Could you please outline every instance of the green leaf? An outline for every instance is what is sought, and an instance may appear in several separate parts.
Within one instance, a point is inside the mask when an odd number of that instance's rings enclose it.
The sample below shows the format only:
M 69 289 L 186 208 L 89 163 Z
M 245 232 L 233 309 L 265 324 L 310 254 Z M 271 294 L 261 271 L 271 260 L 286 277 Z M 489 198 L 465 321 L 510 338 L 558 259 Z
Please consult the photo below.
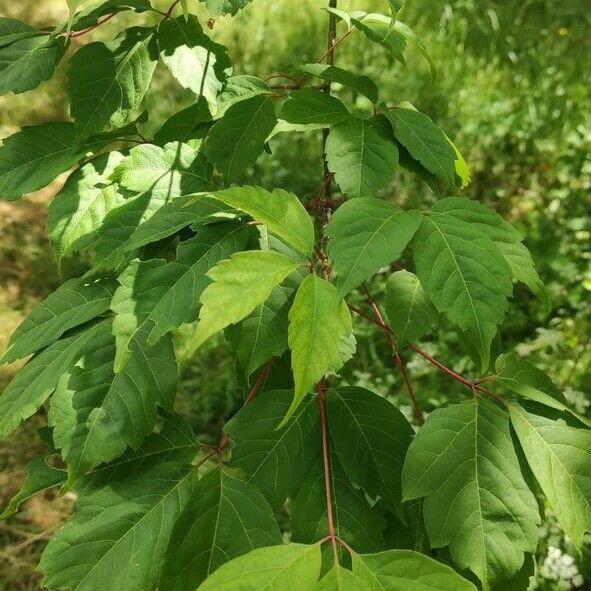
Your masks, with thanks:
M 384 188 L 393 176 L 398 160 L 398 152 L 396 146 L 380 124 L 378 120 L 365 120 L 352 117 L 339 123 L 332 127 L 326 143 L 326 154 L 329 170 L 335 174 L 335 178 L 342 191 L 350 197 L 375 197 L 379 190 Z
M 410 155 L 429 171 L 445 182 L 448 187 L 453 187 L 455 180 L 455 164 L 456 154 L 444 133 L 432 121 L 427 115 L 411 108 L 395 108 L 390 110 L 384 109 L 384 113 L 390 122 L 396 138 L 408 151 Z
M 515 353 L 500 355 L 496 362 L 496 373 L 488 383 L 497 384 L 522 397 L 545 405 L 560 411 L 568 410 L 563 393 L 544 372 L 527 360 L 519 358 Z
M 4 437 L 18 427 L 22 420 L 26 419 L 33 415 L 37 410 L 53 392 L 62 376 L 80 356 L 86 344 L 91 341 L 103 328 L 103 323 L 99 323 L 90 328 L 86 328 L 51 345 L 30 360 L 14 377 L 5 389 L 0 399 L 0 437 Z
M 96 25 L 103 16 L 117 13 L 128 10 L 133 10 L 137 12 L 144 12 L 152 9 L 151 5 L 149 0 L 107 0 L 101 2 L 97 7 L 91 5 L 89 9 L 77 13 L 72 20 L 70 31 L 78 31 Z M 62 33 L 66 31 L 66 27 L 63 27 Z
M 431 549 L 428 538 L 423 519 L 423 500 L 418 500 L 405 503 L 403 506 L 405 523 L 391 512 L 386 513 L 386 519 L 387 525 L 384 534 L 385 544 L 387 549 L 405 549 L 417 551 L 427 555 L 431 555 Z
M 289 390 L 271 390 L 260 393 L 237 413 L 226 426 L 226 431 L 233 444 L 230 465 L 243 471 L 248 481 L 256 486 L 265 496 L 273 508 L 281 506 L 288 496 L 294 496 L 300 488 L 302 481 L 314 463 L 320 456 L 320 428 L 318 408 L 315 400 L 311 398 L 303 402 L 294 413 L 290 422 L 280 430 L 276 427 L 285 415 L 292 401 L 293 393 Z
M 226 15 L 228 14 L 233 16 L 240 10 L 249 4 L 254 0 L 200 0 L 205 1 L 207 9 L 215 16 Z
M 366 37 L 372 41 L 384 47 L 390 54 L 395 59 L 405 65 L 404 52 L 407 44 L 405 35 L 394 27 L 393 19 L 381 14 L 371 13 L 369 14 L 363 13 L 358 17 L 354 14 L 351 15 L 351 21 L 357 29 L 363 32 Z
M 288 341 L 291 352 L 291 361 L 295 384 L 294 399 L 282 422 L 282 426 L 288 421 L 304 398 L 313 388 L 316 383 L 330 370 L 337 370 L 343 365 L 342 341 L 351 334 L 352 326 L 351 316 L 346 304 L 339 296 L 335 287 L 323 279 L 311 274 L 303 280 L 296 294 L 289 316 Z
M 231 561 L 220 568 L 199 587 L 197 591 L 265 591 L 308 591 L 314 588 L 320 575 L 321 563 L 321 553 L 319 544 L 310 545 L 288 544 L 254 550 L 245 555 Z
M 230 345 L 237 356 L 248 377 L 272 357 L 280 357 L 288 348 L 287 336 L 288 330 L 288 313 L 292 298 L 302 278 L 301 274 L 293 273 L 280 285 L 273 290 L 267 300 L 255 309 L 253 313 L 238 324 L 226 328 L 226 337 Z
M 76 365 L 68 367 L 62 376 L 52 399 L 48 420 L 53 429 L 54 442 L 68 465 L 69 483 L 72 483 L 90 469 L 101 463 L 110 461 L 121 455 L 128 446 L 137 450 L 156 423 L 158 406 L 171 410 L 173 398 L 176 392 L 177 372 L 172 345 L 168 338 L 151 347 L 146 345 L 146 339 L 150 326 L 136 333 L 130 341 L 128 358 L 120 373 L 114 374 L 115 343 L 110 323 L 103 323 L 102 328 L 84 348 Z
M 436 77 L 437 72 L 436 67 L 426 47 L 411 28 L 404 23 L 398 20 L 392 23 L 392 28 L 405 37 L 407 45 L 413 46 L 425 59 L 429 63 L 432 80 Z
M 349 117 L 349 113 L 347 109 L 340 100 L 325 93 L 317 90 L 305 89 L 292 91 L 286 101 L 283 105 L 280 114 L 280 119 L 292 124 L 303 125 L 319 125 L 328 126 L 333 125 Z
M 3 140 L 3 145 L 0 149 L 0 197 L 9 200 L 17 199 L 23 195 L 37 190 L 45 186 L 52 181 L 60 174 L 70 168 L 84 154 L 75 148 L 74 128 L 72 124 L 59 122 L 27 127 Z
M 428 298 L 416 275 L 402 269 L 390 275 L 386 284 L 385 309 L 389 321 L 389 325 L 394 332 L 398 346 L 403 347 L 419 340 L 431 330 L 438 320 L 438 313 Z
M 130 122 L 132 114 L 139 108 L 148 89 L 157 61 L 152 47 L 153 29 L 134 27 L 126 30 L 113 41 L 106 43 L 96 42 L 85 45 L 74 54 L 70 61 L 68 74 L 69 78 L 68 88 L 71 101 L 71 114 L 75 121 L 76 135 L 81 140 L 106 129 L 119 128 Z
M 117 351 L 114 370 L 119 371 L 127 359 L 129 342 L 137 333 L 147 327 L 147 343 L 152 346 L 164 335 L 182 324 L 196 321 L 200 297 L 210 281 L 206 274 L 215 264 L 246 246 L 248 235 L 246 228 L 229 223 L 206 227 L 193 238 L 181 243 L 177 250 L 177 260 L 167 263 L 163 260 L 135 261 L 119 276 L 120 287 L 115 294 L 111 306 L 116 315 L 113 325 L 113 332 L 116 337 Z
M 379 270 L 399 258 L 403 251 L 414 235 L 421 223 L 421 215 L 417 210 L 404 211 L 391 203 L 376 198 L 358 198 L 345 203 L 335 211 L 327 227 L 326 232 L 329 238 L 328 253 L 337 274 L 337 288 L 340 296 L 345 295 Z
M 317 587 L 314 587 L 315 591 L 371 591 L 371 587 L 359 578 L 351 571 L 337 564 L 335 564 L 327 574 L 322 578 Z
M 378 100 L 378 88 L 375 82 L 369 77 L 356 75 L 349 71 L 338 67 L 326 64 L 312 63 L 314 64 L 304 64 L 295 66 L 294 70 L 333 82 L 341 84 L 368 98 L 374 105 Z
M 11 18 L 0 17 L 0 47 L 4 47 L 13 43 L 29 37 L 34 37 L 40 35 L 40 31 L 20 20 Z
M 195 202 L 194 195 L 185 195 L 166 203 L 156 211 L 152 217 L 136 228 L 127 241 L 120 247 L 122 251 L 129 252 L 171 236 L 189 226 L 197 226 L 216 217 L 224 217 L 224 206 L 218 200 L 205 198 Z
M 50 203 L 47 223 L 49 236 L 59 261 L 66 255 L 77 251 L 89 244 L 96 235 L 107 213 L 125 203 L 125 196 L 116 183 L 109 180 L 110 175 L 124 157 L 120 152 L 110 152 L 91 160 L 70 174 L 64 185 Z
M 473 570 L 485 587 L 499 579 L 513 576 L 522 566 L 525 552 L 534 553 L 538 540 L 537 525 L 540 521 L 537 503 L 524 478 L 512 440 L 508 414 L 492 401 L 477 396 L 473 400 L 439 409 L 433 412 L 410 446 L 403 471 L 403 493 L 405 501 L 425 497 L 423 507 L 425 524 L 433 548 L 448 546 L 454 561 L 460 568 Z
M 383 513 L 377 506 L 371 507 L 362 491 L 355 489 L 345 474 L 335 454 L 332 450 L 329 457 L 330 467 L 329 479 L 331 491 L 332 509 L 336 535 L 356 550 L 364 552 L 380 551 L 383 547 L 383 531 L 385 524 Z M 326 535 L 328 526 L 325 478 L 322 458 L 319 457 L 306 476 L 298 492 L 291 501 L 291 514 L 292 540 L 296 542 L 312 543 L 321 539 Z M 339 546 L 339 554 L 342 558 L 345 550 Z
M 355 387 L 344 387 L 329 391 L 327 398 L 327 412 L 330 432 L 334 443 L 334 450 L 350 480 L 363 488 L 367 494 L 373 498 L 380 497 L 384 506 L 404 519 L 401 503 L 402 492 L 401 475 L 405 456 L 412 439 L 414 431 L 402 413 L 391 403 L 374 393 L 364 389 Z
M 203 149 L 210 160 L 228 181 L 235 179 L 238 174 L 255 163 L 259 156 L 264 150 L 265 141 L 277 122 L 272 96 L 259 94 L 233 104 L 227 109 L 222 118 L 213 125 L 204 141 Z
M 162 19 L 158 29 L 158 44 L 162 60 L 174 77 L 182 86 L 205 98 L 210 104 L 214 104 L 216 99 L 232 69 L 231 62 L 225 47 L 211 40 L 204 32 L 197 18 L 193 14 L 187 17 L 180 17 L 173 19 Z
M 254 96 L 268 94 L 270 90 L 268 84 L 259 78 L 249 75 L 236 75 L 228 78 L 221 93 L 217 96 L 216 113 L 217 118 L 222 117 L 229 107 L 241 101 Z
M 353 572 L 374 591 L 476 591 L 476 587 L 470 582 L 463 578 L 452 569 L 422 554 L 407 550 L 389 550 L 375 554 L 360 555 L 355 553 L 352 555 L 353 565 Z
M 189 429 L 180 426 L 178 422 L 163 426 L 161 433 L 152 435 L 145 443 L 142 449 L 98 470 L 83 480 L 77 488 L 78 501 L 73 515 L 47 546 L 41 560 L 40 569 L 45 575 L 43 584 L 51 589 L 65 587 L 78 591 L 89 590 L 102 591 L 105 587 L 130 591 L 145 591 L 156 587 L 173 526 L 197 484 L 197 472 L 190 462 L 196 454 L 196 443 Z
M 36 87 L 42 82 L 52 77 L 57 64 L 65 52 L 65 44 L 62 39 L 49 37 L 38 32 L 33 33 L 34 29 L 30 30 L 23 28 L 24 23 L 8 18 L 9 24 L 4 21 L 0 25 L 0 96 L 11 92 L 18 94 L 23 93 Z
M 212 118 L 208 104 L 204 97 L 200 96 L 195 103 L 176 113 L 166 121 L 162 126 L 155 134 L 153 139 L 154 143 L 161 145 L 174 141 L 189 142 L 192 140 L 202 140 L 205 136 L 209 128 Z
M 0 362 L 5 363 L 13 361 L 35 352 L 58 340 L 65 332 L 89 321 L 107 311 L 117 284 L 114 280 L 106 278 L 82 277 L 66 281 L 31 312 L 16 330 L 11 337 L 8 348 Z
M 585 532 L 591 532 L 591 481 L 589 477 L 591 470 L 591 431 L 570 426 L 562 420 L 555 420 L 532 414 L 516 404 L 510 404 L 509 409 L 513 425 L 529 465 L 533 473 L 565 533 L 577 547 L 581 546 Z
M 202 478 L 191 499 L 175 524 L 162 573 L 160 586 L 171 591 L 192 591 L 213 572 L 219 567 L 231 560 L 257 548 L 281 544 L 282 536 L 271 508 L 256 487 L 227 473 L 221 467 L 212 471 Z
M 203 292 L 200 298 L 202 304 L 196 333 L 194 337 L 193 346 L 197 348 L 210 337 L 231 324 L 235 324 L 246 317 L 268 298 L 273 290 L 290 274 L 298 268 L 298 264 L 285 255 L 271 251 L 245 251 L 233 255 L 228 259 L 219 262 L 206 273 L 212 281 Z
M 483 369 L 488 366 L 490 357 L 490 345 L 503 318 L 508 306 L 507 298 L 512 292 L 509 267 L 494 242 L 477 227 L 448 214 L 432 212 L 425 216 L 413 242 L 414 256 L 418 276 L 427 294 L 437 309 L 444 314 L 473 340 L 481 359 Z
M 0 513 L 0 519 L 4 519 L 14 514 L 18 509 L 21 503 L 35 495 L 62 484 L 66 479 L 66 471 L 48 465 L 45 457 L 37 457 L 30 462 L 27 467 L 27 476 L 24 484 L 17 494 L 12 497 L 3 512 Z
M 314 246 L 314 227 L 311 219 L 306 210 L 295 194 L 279 189 L 274 189 L 272 193 L 259 187 L 243 186 L 239 187 L 233 187 L 223 190 L 195 197 L 199 199 L 209 196 L 219 200 L 230 207 L 243 211 L 267 227 L 270 233 L 274 234 L 301 253 L 307 256 L 311 254 Z
M 499 214 L 482 204 L 465 198 L 450 197 L 438 201 L 433 208 L 433 210 L 453 216 L 477 226 L 482 232 L 490 237 L 501 252 L 510 268 L 515 279 L 524 283 L 549 309 L 551 305 L 548 294 L 535 268 L 535 264 L 528 250 L 522 243 L 522 238 L 518 231 L 508 222 L 503 219 Z
M 167 201 L 182 195 L 205 190 L 211 187 L 212 168 L 201 154 L 188 145 L 178 142 L 171 142 L 162 147 L 150 144 L 142 144 L 130 150 L 129 155 L 120 162 L 111 175 L 112 179 L 117 181 L 125 188 L 131 191 L 139 193 L 150 192 L 154 195 L 158 194 L 160 199 Z

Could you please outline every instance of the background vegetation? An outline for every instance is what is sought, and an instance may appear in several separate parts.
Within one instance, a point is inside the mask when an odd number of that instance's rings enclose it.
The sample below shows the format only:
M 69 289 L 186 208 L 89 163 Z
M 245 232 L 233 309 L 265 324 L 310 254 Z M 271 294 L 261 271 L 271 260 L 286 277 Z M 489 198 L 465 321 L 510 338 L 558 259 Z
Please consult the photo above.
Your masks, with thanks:
M 472 169 L 472 182 L 465 194 L 492 206 L 521 230 L 553 298 L 553 311 L 548 315 L 529 292 L 518 290 L 503 335 L 504 344 L 543 367 L 563 389 L 572 406 L 590 416 L 591 356 L 591 101 L 588 60 L 583 57 L 591 55 L 591 4 L 582 0 L 410 0 L 401 18 L 415 28 L 427 45 L 439 73 L 434 81 L 418 55 L 410 57 L 419 65 L 411 76 L 360 37 L 346 40 L 337 50 L 337 62 L 357 67 L 377 79 L 386 94 L 410 101 L 434 118 L 460 146 Z M 216 21 L 212 34 L 228 45 L 238 70 L 265 76 L 284 70 L 289 63 L 314 61 L 325 45 L 325 18 L 319 0 L 257 0 L 234 19 Z M 61 282 L 45 233 L 46 206 L 63 180 L 18 203 L 0 202 L 0 350 L 26 313 Z M 182 367 L 180 410 L 191 420 L 197 432 L 213 438 L 241 395 L 241 381 L 220 340 Z M 8 591 L 40 588 L 33 566 L 44 543 L 67 513 L 73 499 L 42 497 L 28 502 L 25 511 L 0 526 L 0 589 Z M 282 186 L 302 195 L 314 191 L 321 177 L 320 162 L 321 143 L 318 133 L 287 138 L 278 135 L 271 150 L 248 175 L 265 187 Z M 569 541 L 564 538 L 549 514 L 544 525 L 545 542 L 538 555 L 537 589 L 591 589 L 591 557 L 569 555 Z M 0 138 L 11 134 L 21 125 L 65 118 L 64 73 L 27 95 L 0 97 Z M 404 410 L 408 404 L 402 385 L 390 362 L 385 342 L 368 327 L 358 347 L 364 353 L 352 371 L 358 382 L 396 399 Z M 8 499 L 22 482 L 26 461 L 38 451 L 34 426 L 27 424 L 12 440 L 0 444 L 0 503 Z M 416 393 L 427 412 L 457 394 L 457 386 L 416 358 L 407 357 L 410 376 L 422 376 Z M 20 18 L 37 25 L 52 24 L 66 17 L 66 0 L 0 0 L 0 15 Z M 147 133 L 191 99 L 161 70 L 156 78 Z M 436 343 L 424 343 L 426 349 L 457 369 L 471 372 L 470 358 L 457 349 L 452 331 L 441 332 Z M 401 171 L 385 194 L 396 202 L 410 204 L 424 198 L 426 189 Z M 125 14 L 77 41 L 82 43 L 105 36 L 126 25 Z M 85 260 L 66 261 L 61 274 L 74 277 L 85 268 Z M 17 367 L 0 366 L 0 390 L 5 385 Z M 366 0 L 360 8 L 382 7 L 383 1 Z M 339 0 L 344 9 L 354 5 L 350 1 Z M 380 289 L 379 277 L 372 289 Z

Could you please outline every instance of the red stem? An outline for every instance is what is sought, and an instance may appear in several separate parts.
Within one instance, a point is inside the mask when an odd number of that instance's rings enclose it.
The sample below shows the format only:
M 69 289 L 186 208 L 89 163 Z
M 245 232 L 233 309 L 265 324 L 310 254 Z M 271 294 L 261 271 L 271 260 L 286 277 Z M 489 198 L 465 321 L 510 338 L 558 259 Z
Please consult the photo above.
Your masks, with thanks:
M 392 331 L 387 327 L 380 309 L 378 305 L 369 292 L 365 285 L 363 288 L 374 314 L 378 326 L 383 330 L 393 357 L 402 374 L 403 378 L 413 409 L 416 419 L 420 426 L 425 423 L 424 416 L 421 410 L 416 397 L 405 365 L 397 350 L 397 348 Z
M 72 38 L 76 38 L 86 34 L 100 26 L 113 18 L 118 13 L 111 13 L 98 21 L 96 24 L 86 28 L 79 31 L 67 33 L 63 33 L 60 35 Z
M 332 503 L 332 496 L 330 476 L 330 465 L 328 447 L 328 440 L 325 404 L 325 394 L 326 384 L 324 379 L 318 383 L 316 388 L 320 414 L 322 438 L 322 447 L 326 501 L 328 536 L 331 541 L 335 563 L 338 564 L 338 559 L 337 538 L 335 530 Z
M 266 380 L 269 374 L 271 369 L 274 362 L 274 357 L 272 357 L 266 364 L 264 368 L 261 372 L 255 383 L 251 389 L 244 402 L 245 405 L 249 403 L 256 395 Z

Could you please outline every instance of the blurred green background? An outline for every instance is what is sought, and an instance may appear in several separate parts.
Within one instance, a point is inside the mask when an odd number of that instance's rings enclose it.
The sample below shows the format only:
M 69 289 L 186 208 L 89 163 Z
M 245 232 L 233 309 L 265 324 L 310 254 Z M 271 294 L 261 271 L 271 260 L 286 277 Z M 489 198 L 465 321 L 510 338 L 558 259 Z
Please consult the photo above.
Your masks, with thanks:
M 389 103 L 409 100 L 439 123 L 462 151 L 472 170 L 472 183 L 463 194 L 491 205 L 521 230 L 553 298 L 553 311 L 548 315 L 530 293 L 518 286 L 502 335 L 503 346 L 536 363 L 552 376 L 576 410 L 590 415 L 591 357 L 591 60 L 591 3 L 587 0 L 409 0 L 400 18 L 413 27 L 428 48 L 439 73 L 434 81 L 422 57 L 410 50 L 406 69 L 359 36 L 350 36 L 336 51 L 336 62 L 375 77 Z M 28 311 L 59 284 L 62 278 L 81 273 L 88 263 L 82 258 L 66 262 L 61 278 L 45 234 L 46 206 L 65 178 L 61 178 L 47 188 L 16 203 L 0 202 L 0 350 Z M 228 45 L 238 73 L 253 73 L 265 77 L 292 64 L 315 60 L 324 50 L 326 31 L 325 3 L 318 0 L 256 0 L 233 19 L 217 20 L 210 35 Z M 182 366 L 178 408 L 191 420 L 196 431 L 213 439 L 242 396 L 244 387 L 222 339 Z M 30 500 L 20 514 L 0 524 L 0 589 L 7 591 L 41 588 L 34 568 L 44 544 L 67 515 L 74 498 L 49 494 Z M 277 135 L 268 154 L 243 179 L 266 187 L 281 186 L 303 195 L 316 190 L 322 175 L 320 134 Z M 544 524 L 535 586 L 536 590 L 591 589 L 591 553 L 571 557 L 571 547 L 549 513 Z M 0 97 L 0 138 L 15 132 L 21 125 L 68 118 L 63 64 L 54 79 L 25 95 Z M 403 386 L 389 359 L 387 347 L 375 330 L 359 324 L 358 360 L 352 369 L 356 382 L 393 398 L 411 416 Z M 34 428 L 44 422 L 42 416 L 0 446 L 0 502 L 6 501 L 22 483 L 26 462 L 39 451 Z M 462 390 L 416 357 L 405 356 L 421 404 L 427 412 L 448 399 L 465 395 Z M 159 69 L 147 101 L 151 112 L 147 133 L 193 98 Z M 66 17 L 66 0 L 0 0 L 0 15 L 20 18 L 38 26 L 53 25 Z M 444 327 L 423 347 L 459 371 L 473 372 L 471 361 L 458 349 L 453 331 Z M 426 187 L 401 171 L 384 195 L 402 204 L 427 204 L 432 197 Z M 133 22 L 150 22 L 151 16 L 123 14 L 75 43 L 108 37 Z M 341 8 L 386 11 L 386 0 L 338 0 Z M 18 366 L 0 366 L 0 389 L 6 384 Z M 196 0 L 188 0 L 197 14 L 205 15 Z M 384 280 L 378 277 L 371 288 L 378 293 Z M 364 106 L 356 96 L 345 97 Z M 153 2 L 166 9 L 168 2 Z

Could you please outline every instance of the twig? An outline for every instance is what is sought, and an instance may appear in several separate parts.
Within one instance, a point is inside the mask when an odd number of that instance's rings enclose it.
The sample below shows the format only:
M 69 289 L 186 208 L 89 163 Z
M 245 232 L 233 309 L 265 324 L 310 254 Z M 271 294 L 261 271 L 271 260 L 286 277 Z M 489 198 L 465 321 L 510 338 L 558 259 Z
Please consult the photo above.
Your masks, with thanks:
M 249 403 L 256 395 L 266 380 L 269 374 L 275 359 L 276 358 L 272 357 L 266 364 L 264 368 L 261 372 L 246 398 L 244 402 L 245 405 Z

